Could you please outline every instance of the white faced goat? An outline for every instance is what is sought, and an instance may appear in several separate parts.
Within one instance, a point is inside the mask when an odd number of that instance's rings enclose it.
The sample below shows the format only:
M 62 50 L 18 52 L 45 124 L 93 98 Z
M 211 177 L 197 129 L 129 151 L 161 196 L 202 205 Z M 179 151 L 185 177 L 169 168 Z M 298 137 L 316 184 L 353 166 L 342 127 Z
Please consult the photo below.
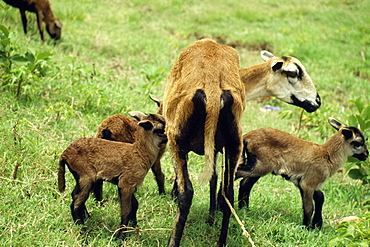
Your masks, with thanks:
M 362 161 L 366 159 L 369 153 L 366 146 L 363 133 L 358 129 L 354 127 L 346 127 L 333 118 L 329 118 L 329 123 L 338 131 L 327 143 L 320 145 L 300 139 L 288 133 L 270 127 L 254 130 L 243 135 L 243 144 L 244 146 L 238 169 L 236 174 L 236 178 L 243 178 L 240 183 L 239 196 L 239 207 L 249 206 L 249 201 L 250 191 L 259 178 L 267 174 L 271 173 L 275 175 L 279 175 L 292 182 L 299 188 L 301 194 L 303 206 L 303 225 L 314 228 L 322 226 L 322 208 L 324 201 L 324 193 L 320 190 L 326 180 L 334 174 L 345 162 L 348 156 L 355 157 Z M 311 217 L 314 212 L 314 215 L 311 223 Z

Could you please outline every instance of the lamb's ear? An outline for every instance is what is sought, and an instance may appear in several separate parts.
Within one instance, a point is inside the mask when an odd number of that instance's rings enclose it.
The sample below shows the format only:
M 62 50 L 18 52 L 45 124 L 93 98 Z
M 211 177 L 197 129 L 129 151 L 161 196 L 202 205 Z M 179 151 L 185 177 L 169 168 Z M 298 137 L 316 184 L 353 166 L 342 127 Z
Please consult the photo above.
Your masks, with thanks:
M 340 123 L 340 122 L 333 118 L 329 117 L 328 120 L 329 124 L 337 130 L 338 130 L 342 127 L 344 127 L 344 125 Z
M 260 54 L 262 58 L 264 61 L 268 61 L 270 59 L 275 57 L 271 52 L 264 50 L 260 52 Z
M 153 127 L 152 121 L 151 123 L 149 120 L 145 120 L 141 121 L 137 124 L 142 127 L 147 131 L 151 130 Z
M 343 128 L 342 131 L 341 131 L 345 138 L 347 140 L 351 139 L 353 137 L 353 133 L 352 130 L 351 130 L 347 128 Z
M 164 101 L 160 99 L 155 96 L 156 95 L 149 94 L 149 97 L 155 102 L 156 102 L 158 107 L 160 107 L 163 102 Z
M 131 111 L 128 113 L 132 118 L 133 116 L 136 120 L 141 121 L 144 117 L 148 116 L 147 115 L 139 111 Z

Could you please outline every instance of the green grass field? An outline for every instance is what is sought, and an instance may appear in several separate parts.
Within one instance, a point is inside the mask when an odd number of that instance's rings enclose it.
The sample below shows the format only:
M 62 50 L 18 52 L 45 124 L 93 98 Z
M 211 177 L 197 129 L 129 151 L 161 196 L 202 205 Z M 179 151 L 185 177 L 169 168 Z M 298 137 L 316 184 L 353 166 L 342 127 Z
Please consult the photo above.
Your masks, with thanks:
M 370 1 L 341 0 L 297 1 L 286 3 L 277 0 L 267 1 L 201 1 L 139 0 L 133 1 L 103 0 L 51 1 L 54 14 L 63 22 L 62 40 L 55 42 L 45 32 L 46 42 L 40 43 L 35 14 L 28 13 L 28 34 L 24 36 L 19 10 L 0 2 L 0 23 L 9 30 L 10 43 L 1 42 L 2 56 L 9 58 L 0 60 L 0 198 L 0 246 L 166 246 L 177 209 L 169 194 L 172 187 L 174 175 L 168 151 L 162 161 L 166 182 L 167 195 L 158 195 L 153 175 L 149 172 L 142 187 L 137 191 L 139 233 L 132 233 L 125 242 L 117 241 L 113 236 L 119 225 L 119 208 L 117 190 L 114 185 L 106 184 L 104 188 L 104 205 L 99 205 L 90 197 L 87 207 L 91 216 L 86 223 L 88 232 L 80 235 L 80 227 L 73 224 L 69 208 L 74 179 L 68 171 L 66 193 L 60 194 L 57 189 L 57 164 L 61 152 L 78 137 L 93 137 L 100 121 L 113 114 L 137 110 L 149 113 L 156 112 L 156 105 L 148 98 L 148 92 L 162 98 L 167 75 L 182 49 L 199 39 L 209 37 L 224 45 L 231 45 L 239 52 L 241 68 L 262 62 L 259 52 L 265 48 L 278 56 L 291 55 L 300 59 L 313 80 L 322 99 L 322 107 L 314 113 L 302 113 L 300 109 L 272 98 L 248 102 L 243 118 L 243 133 L 266 125 L 284 130 L 310 141 L 323 143 L 335 133 L 326 120 L 330 116 L 345 122 L 358 111 L 350 101 L 360 97 L 367 106 L 370 101 Z M 302 216 L 301 203 L 298 189 L 280 177 L 267 176 L 259 181 L 252 192 L 250 210 L 235 209 L 257 246 L 327 246 L 330 240 L 337 235 L 335 220 L 347 216 L 364 217 L 369 208 L 364 205 L 364 199 L 369 193 L 369 185 L 364 185 L 341 172 L 327 181 L 323 190 L 326 196 L 323 212 L 324 224 L 322 230 L 308 231 L 301 226 Z M 213 246 L 218 239 L 222 216 L 220 212 L 213 227 L 205 223 L 208 210 L 208 187 L 196 180 L 203 166 L 203 157 L 190 154 L 189 169 L 195 191 L 193 203 L 182 241 L 182 246 Z M 232 216 L 228 240 L 229 246 L 250 246 L 236 221 Z M 263 112 L 258 109 L 268 104 L 282 108 L 281 112 Z M 370 135 L 368 128 L 364 135 Z M 15 166 L 19 170 L 14 174 Z

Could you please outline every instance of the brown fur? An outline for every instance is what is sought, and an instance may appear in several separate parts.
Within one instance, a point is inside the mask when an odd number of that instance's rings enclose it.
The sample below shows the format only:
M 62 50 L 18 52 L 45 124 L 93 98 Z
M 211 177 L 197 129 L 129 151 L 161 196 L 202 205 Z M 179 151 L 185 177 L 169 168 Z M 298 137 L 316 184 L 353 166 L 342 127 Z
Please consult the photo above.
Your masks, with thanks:
M 239 57 L 236 51 L 230 47 L 220 45 L 208 38 L 197 42 L 193 45 L 187 47 L 182 50 L 178 59 L 170 72 L 165 90 L 163 102 L 163 110 L 166 120 L 166 130 L 169 140 L 169 146 L 176 173 L 175 193 L 178 199 L 179 209 L 168 246 L 179 246 L 187 215 L 190 208 L 193 195 L 193 188 L 187 170 L 187 153 L 193 151 L 198 154 L 205 155 L 205 168 L 201 177 L 201 181 L 210 181 L 216 168 L 216 158 L 215 154 L 225 147 L 226 164 L 223 179 L 224 190 L 227 198 L 233 202 L 233 189 L 232 185 L 236 163 L 241 147 L 241 130 L 240 121 L 245 105 L 244 88 L 239 75 Z M 229 208 L 225 208 L 219 244 L 221 246 L 225 245 L 230 214 Z M 215 139 L 221 140 L 222 144 L 216 148 Z
M 142 183 L 147 172 L 157 158 L 160 148 L 160 144 L 167 140 L 164 134 L 164 118 L 157 114 L 151 114 L 149 115 L 144 115 L 138 123 L 139 127 L 135 133 L 135 143 L 127 143 L 115 142 L 97 138 L 80 138 L 73 143 L 62 153 L 59 164 L 58 177 L 58 187 L 61 192 L 65 190 L 65 180 L 64 176 L 66 163 L 76 180 L 76 186 L 72 194 L 73 200 L 71 207 L 72 215 L 76 224 L 84 224 L 83 212 L 86 211 L 85 202 L 89 196 L 89 192 L 94 189 L 95 182 L 103 181 L 107 181 L 118 185 L 121 202 L 121 225 L 126 227 L 129 220 L 136 221 L 137 202 L 133 194 L 141 183 Z M 120 237 L 124 237 L 121 233 Z
M 138 120 L 119 114 L 114 114 L 106 119 L 99 125 L 97 130 L 96 137 L 120 142 L 133 143 L 135 134 L 138 128 Z M 157 158 L 153 164 L 151 168 L 155 176 L 156 181 L 158 186 L 159 194 L 165 194 L 164 184 L 165 178 L 161 168 L 161 164 L 160 160 L 164 153 L 165 152 L 166 144 L 162 144 Z M 153 95 L 150 95 L 151 99 L 156 102 L 159 108 L 157 114 L 162 114 L 162 101 Z M 101 188 L 98 192 L 98 196 L 102 194 Z M 103 198 L 98 198 L 96 199 L 100 200 Z
M 37 22 L 40 35 L 42 41 L 44 41 L 43 29 L 42 25 L 42 21 L 44 21 L 46 25 L 46 29 L 50 36 L 54 39 L 60 39 L 61 33 L 62 24 L 58 18 L 54 16 L 49 2 L 48 0 L 4 0 L 4 2 L 14 7 L 19 8 L 21 14 L 24 32 L 26 35 L 27 31 L 27 20 L 26 16 L 25 11 L 36 13 L 37 17 Z
M 312 223 L 312 227 L 321 227 L 322 223 L 321 212 L 321 208 L 324 197 L 320 190 L 326 180 L 334 174 L 345 162 L 348 156 L 353 156 L 363 160 L 367 158 L 368 154 L 367 148 L 364 142 L 364 136 L 357 128 L 351 127 L 349 128 L 339 124 L 335 125 L 336 120 L 330 118 L 331 125 L 339 130 L 327 143 L 321 145 L 300 139 L 290 134 L 280 130 L 268 127 L 255 130 L 243 135 L 244 151 L 240 162 L 241 164 L 236 173 L 236 178 L 240 177 L 244 178 L 241 183 L 239 198 L 241 202 L 238 206 L 248 205 L 249 201 L 249 193 L 253 185 L 259 178 L 267 174 L 271 173 L 275 175 L 280 175 L 292 182 L 301 190 L 304 213 L 304 225 L 309 226 L 314 208 L 313 200 L 320 210 L 315 212 L 314 219 Z M 353 149 L 354 142 L 362 143 L 361 149 Z M 252 183 L 250 178 L 258 179 Z M 323 199 L 314 199 L 315 195 L 318 197 Z

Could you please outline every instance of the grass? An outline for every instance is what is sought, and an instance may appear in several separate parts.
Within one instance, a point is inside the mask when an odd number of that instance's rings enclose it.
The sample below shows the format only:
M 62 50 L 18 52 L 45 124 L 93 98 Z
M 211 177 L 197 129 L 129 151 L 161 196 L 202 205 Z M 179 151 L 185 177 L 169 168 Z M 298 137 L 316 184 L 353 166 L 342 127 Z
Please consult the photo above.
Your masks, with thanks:
M 285 4 L 275 0 L 254 2 L 226 1 L 155 1 L 151 0 L 123 1 L 51 1 L 54 13 L 64 23 L 61 41 L 54 43 L 48 36 L 44 45 L 39 41 L 35 15 L 28 13 L 28 34 L 24 36 L 18 10 L 0 2 L 0 23 L 9 28 L 13 53 L 24 54 L 28 51 L 52 53 L 50 59 L 41 62 L 38 72 L 28 72 L 21 66 L 15 67 L 12 77 L 1 70 L 0 109 L 0 200 L 5 203 L 0 204 L 0 246 L 120 246 L 122 242 L 114 240 L 113 235 L 119 224 L 119 209 L 116 187 L 107 184 L 104 189 L 104 205 L 99 205 L 90 199 L 87 205 L 91 216 L 86 222 L 88 233 L 80 235 L 80 227 L 73 225 L 69 210 L 70 193 L 59 194 L 56 183 L 57 162 L 62 151 L 75 139 L 82 136 L 93 136 L 99 123 L 112 114 L 138 110 L 155 113 L 156 107 L 146 94 L 150 93 L 162 97 L 167 75 L 182 48 L 204 37 L 211 37 L 220 43 L 234 46 L 240 55 L 241 68 L 263 61 L 258 54 L 261 49 L 267 49 L 278 55 L 292 55 L 299 58 L 313 79 L 323 102 L 322 107 L 313 114 L 303 113 L 303 127 L 297 131 L 301 110 L 274 99 L 248 102 L 243 119 L 243 132 L 265 126 L 278 128 L 315 142 L 324 143 L 334 132 L 326 123 L 326 118 L 330 116 L 346 121 L 356 110 L 348 101 L 360 96 L 369 104 L 370 77 L 369 60 L 370 52 L 369 1 L 339 1 L 323 0 L 312 2 L 300 0 Z M 322 231 L 307 231 L 301 227 L 302 215 L 298 189 L 279 177 L 268 176 L 260 180 L 253 190 L 250 210 L 236 209 L 257 246 L 324 246 L 336 233 L 335 219 L 351 215 L 363 216 L 366 211 L 362 199 L 368 188 L 342 174 L 337 174 L 325 185 L 324 224 Z M 124 246 L 166 246 L 177 208 L 169 195 L 159 196 L 153 177 L 150 171 L 141 189 L 136 192 L 139 204 L 138 216 L 140 235 L 133 234 L 124 242 Z M 190 175 L 194 184 L 195 196 L 182 241 L 182 246 L 197 246 L 214 245 L 218 238 L 221 218 L 219 214 L 215 227 L 205 224 L 208 208 L 208 188 L 198 182 L 197 177 L 202 168 L 203 158 L 190 154 Z M 236 221 L 232 219 L 228 238 L 229 246 L 248 246 L 248 241 L 243 237 Z M 167 153 L 162 161 L 166 179 L 166 191 L 170 191 L 173 180 L 172 165 Z M 259 111 L 266 103 L 284 109 L 280 113 Z M 67 172 L 67 191 L 72 191 L 74 180 Z M 17 79 L 23 78 L 20 97 L 16 98 Z M 14 167 L 19 164 L 17 176 L 13 179 Z

